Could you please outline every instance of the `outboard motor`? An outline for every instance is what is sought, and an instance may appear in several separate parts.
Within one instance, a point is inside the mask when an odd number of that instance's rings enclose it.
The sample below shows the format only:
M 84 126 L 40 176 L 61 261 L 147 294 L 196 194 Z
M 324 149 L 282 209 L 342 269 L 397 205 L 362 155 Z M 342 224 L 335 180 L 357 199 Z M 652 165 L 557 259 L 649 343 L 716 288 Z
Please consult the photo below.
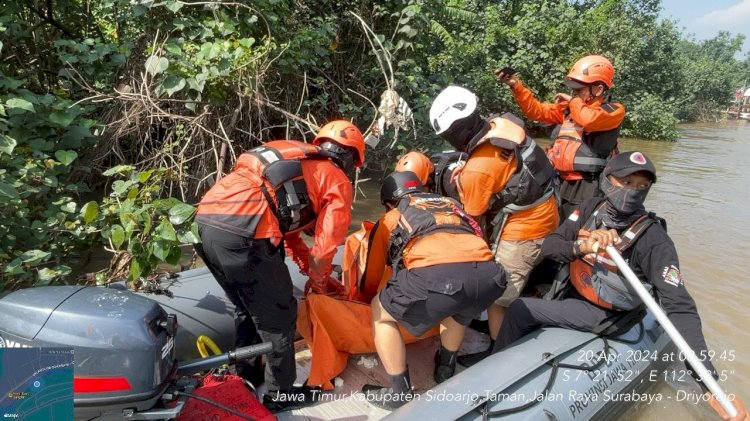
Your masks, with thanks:
M 129 408 L 136 412 L 153 407 L 175 376 L 175 349 L 176 317 L 168 314 L 154 301 L 130 292 L 97 287 L 69 286 L 51 286 L 16 291 L 0 299 L 0 343 L 7 347 L 74 347 L 74 395 L 75 417 L 89 419 L 108 413 L 117 414 Z

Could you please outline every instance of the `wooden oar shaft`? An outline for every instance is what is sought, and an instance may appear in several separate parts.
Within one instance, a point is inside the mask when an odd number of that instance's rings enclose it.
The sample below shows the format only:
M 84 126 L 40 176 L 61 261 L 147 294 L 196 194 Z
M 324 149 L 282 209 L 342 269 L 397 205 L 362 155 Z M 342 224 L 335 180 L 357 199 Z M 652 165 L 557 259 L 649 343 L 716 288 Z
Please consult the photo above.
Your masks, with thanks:
M 715 397 L 730 417 L 736 417 L 737 411 L 711 374 L 702 363 L 658 304 L 641 283 L 635 274 L 616 249 L 611 245 L 606 247 L 606 251 L 615 262 L 621 273 L 624 274 L 629 283 L 635 290 L 641 299 L 651 311 L 681 352 L 685 355 L 692 368 L 697 371 L 703 383 Z

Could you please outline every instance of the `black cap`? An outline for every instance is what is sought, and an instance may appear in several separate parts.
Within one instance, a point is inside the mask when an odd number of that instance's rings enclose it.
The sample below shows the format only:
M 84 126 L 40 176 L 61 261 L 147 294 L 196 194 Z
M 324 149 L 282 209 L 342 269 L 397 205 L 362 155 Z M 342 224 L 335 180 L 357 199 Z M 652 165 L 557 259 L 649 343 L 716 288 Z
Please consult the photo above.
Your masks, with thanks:
M 561 83 L 561 85 L 563 85 L 575 90 L 577 90 L 585 87 L 589 85 L 573 79 L 567 79 L 567 80 Z
M 398 172 L 391 172 L 383 181 L 381 188 L 381 203 L 384 204 L 400 198 L 408 194 L 417 193 L 422 192 L 423 186 L 419 178 L 414 172 L 408 171 L 402 171 Z
M 640 152 L 636 151 L 629 151 L 627 152 L 622 152 L 609 160 L 604 170 L 604 175 L 607 176 L 612 175 L 616 177 L 624 177 L 639 171 L 644 171 L 651 174 L 652 183 L 656 183 L 656 170 L 654 164 L 647 156 Z

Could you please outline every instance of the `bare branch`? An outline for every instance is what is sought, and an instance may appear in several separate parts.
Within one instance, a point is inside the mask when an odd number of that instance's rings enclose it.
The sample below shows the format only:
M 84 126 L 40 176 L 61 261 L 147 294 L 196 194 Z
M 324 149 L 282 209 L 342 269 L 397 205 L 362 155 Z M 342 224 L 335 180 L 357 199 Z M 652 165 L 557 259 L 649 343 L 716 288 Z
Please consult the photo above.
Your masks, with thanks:
M 66 28 L 61 24 L 55 20 L 54 21 L 53 14 L 52 4 L 51 0 L 47 0 L 47 12 L 46 14 L 37 8 L 29 2 L 23 3 L 31 10 L 45 21 L 59 30 L 69 38 L 73 38 L 75 37 L 71 31 Z

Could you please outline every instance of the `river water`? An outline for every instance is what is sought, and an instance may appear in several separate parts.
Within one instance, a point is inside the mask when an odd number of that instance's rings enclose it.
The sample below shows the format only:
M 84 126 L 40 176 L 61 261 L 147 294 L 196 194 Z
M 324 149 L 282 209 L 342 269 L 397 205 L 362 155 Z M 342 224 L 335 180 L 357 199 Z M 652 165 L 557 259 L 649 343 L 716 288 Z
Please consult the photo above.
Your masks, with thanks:
M 750 313 L 747 309 L 747 301 L 750 296 L 750 276 L 745 265 L 750 264 L 750 231 L 746 225 L 750 219 L 750 194 L 746 191 L 750 180 L 750 122 L 731 120 L 723 122 L 680 125 L 681 139 L 672 143 L 627 139 L 621 141 L 621 151 L 641 150 L 656 163 L 658 182 L 652 186 L 645 207 L 667 220 L 669 233 L 676 245 L 685 282 L 696 302 L 703 322 L 703 331 L 710 349 L 716 352 L 715 367 L 726 375 L 726 381 L 721 384 L 727 391 L 741 396 L 745 402 L 750 402 Z M 662 381 L 649 390 L 652 404 L 636 406 L 627 418 L 640 420 L 701 419 L 712 414 L 705 404 L 696 405 L 680 399 L 674 387 Z M 360 193 L 355 204 L 352 227 L 356 227 L 362 219 L 376 219 L 383 212 L 378 200 L 379 190 L 377 179 L 363 184 L 364 199 Z
M 750 219 L 750 196 L 747 192 L 747 184 L 750 179 L 750 121 L 730 120 L 718 123 L 685 125 L 680 127 L 682 135 L 677 143 L 659 143 L 634 140 L 624 141 L 624 149 L 640 149 L 656 162 L 658 181 L 652 188 L 647 200 L 647 208 L 667 219 L 670 234 L 676 245 L 685 282 L 696 302 L 703 322 L 703 331 L 710 349 L 716 350 L 718 356 L 726 351 L 728 358 L 714 361 L 716 368 L 726 374 L 725 390 L 742 396 L 746 403 L 750 398 L 750 313 L 747 309 L 747 301 L 750 296 L 750 277 L 745 265 L 750 263 L 750 232 L 747 224 Z M 698 418 L 701 414 L 693 405 L 666 400 L 659 404 L 655 403 L 636 412 L 633 417 L 650 420 Z M 674 390 L 666 385 L 661 385 L 651 392 L 675 398 Z M 737 357 L 732 361 L 728 355 L 732 350 Z

